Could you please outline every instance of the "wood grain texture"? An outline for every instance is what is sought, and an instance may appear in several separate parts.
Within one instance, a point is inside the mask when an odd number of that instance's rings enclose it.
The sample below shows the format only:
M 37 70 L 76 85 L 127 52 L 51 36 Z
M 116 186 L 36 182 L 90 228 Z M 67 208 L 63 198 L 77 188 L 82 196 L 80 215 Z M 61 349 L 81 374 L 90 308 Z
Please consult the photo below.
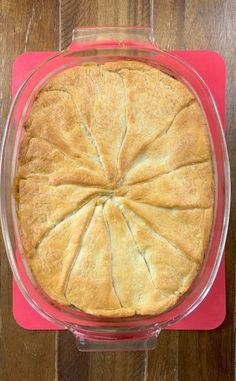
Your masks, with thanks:
M 55 379 L 55 363 L 56 349 L 55 342 L 56 336 L 55 332 L 32 332 L 21 329 L 15 322 L 12 313 L 12 278 L 2 241 L 0 261 L 1 270 L 0 309 L 1 324 L 0 329 L 0 381 L 29 381 L 33 380 L 38 381 L 51 381 Z M 10 105 L 11 91 L 11 68 L 14 58 L 26 50 L 42 50 L 57 49 L 58 43 L 58 6 L 57 1 L 33 1 L 1 0 L 0 17 L 0 35 L 1 41 L 0 45 L 1 67 L 1 79 L 0 90 L 3 101 L 1 105 L 1 127 L 4 125 Z
M 11 276 L 5 255 L 1 255 L 0 319 L 0 381 L 38 380 L 63 381 L 206 381 L 234 381 L 234 312 L 235 290 L 234 284 L 235 268 L 234 256 L 236 249 L 236 197 L 235 192 L 236 170 L 235 91 L 232 83 L 236 80 L 235 50 L 236 26 L 236 4 L 234 0 L 156 0 L 156 35 L 159 47 L 163 49 L 214 49 L 224 56 L 227 64 L 227 140 L 231 164 L 233 192 L 231 218 L 226 248 L 227 304 L 227 316 L 223 325 L 214 331 L 200 332 L 187 332 L 169 331 L 161 333 L 156 350 L 148 353 L 142 352 L 118 353 L 82 353 L 77 351 L 74 338 L 69 332 L 59 332 L 58 337 L 52 332 L 27 332 L 18 327 L 12 318 L 11 301 Z M 24 0 L 20 3 L 16 0 L 1 0 L 0 18 L 1 66 L 0 101 L 3 96 L 2 113 L 2 125 L 4 125 L 10 102 L 10 79 L 11 65 L 15 56 L 26 50 L 46 50 L 66 47 L 70 41 L 72 30 L 75 26 L 104 25 L 147 25 L 149 20 L 149 0 L 53 0 L 45 1 Z M 4 250 L 1 244 L 1 254 Z
M 175 381 L 182 380 L 179 377 L 179 331 L 168 332 L 170 331 L 165 331 L 160 334 L 158 340 L 156 350 L 148 352 L 148 381 Z
M 90 364 L 89 381 L 101 381 L 105 380 L 126 381 L 132 380 L 133 381 L 147 381 L 147 353 L 143 352 L 118 353 L 114 353 L 95 353 L 90 355 Z
M 235 48 L 234 43 L 236 35 L 235 30 L 235 1 L 229 1 L 218 2 L 214 0 L 206 1 L 192 1 L 186 2 L 185 11 L 185 21 L 184 44 L 185 48 L 190 49 L 207 49 L 214 50 L 220 53 L 225 59 L 227 67 L 227 140 L 232 173 L 231 179 L 233 188 L 232 199 L 232 210 L 226 249 L 227 304 L 227 316 L 223 325 L 216 330 L 209 332 L 181 332 L 179 338 L 179 352 L 184 355 L 180 357 L 179 378 L 184 380 L 192 377 L 192 369 L 194 363 L 195 374 L 194 379 L 209 380 L 207 379 L 220 380 L 234 380 L 234 354 L 235 346 L 233 320 L 234 320 L 235 284 L 234 262 L 235 246 L 235 206 L 236 202 L 235 195 L 236 132 L 233 123 L 235 119 L 235 105 L 233 99 L 233 88 L 232 83 L 234 75 L 235 65 Z
M 78 1 L 72 0 L 61 0 L 60 4 L 60 26 L 61 24 L 60 31 L 61 31 L 60 38 L 60 45 L 63 50 L 70 42 L 73 28 L 80 26 L 114 26 L 118 25 L 123 26 L 138 26 L 149 25 L 149 21 L 150 9 L 149 0 L 82 0 Z

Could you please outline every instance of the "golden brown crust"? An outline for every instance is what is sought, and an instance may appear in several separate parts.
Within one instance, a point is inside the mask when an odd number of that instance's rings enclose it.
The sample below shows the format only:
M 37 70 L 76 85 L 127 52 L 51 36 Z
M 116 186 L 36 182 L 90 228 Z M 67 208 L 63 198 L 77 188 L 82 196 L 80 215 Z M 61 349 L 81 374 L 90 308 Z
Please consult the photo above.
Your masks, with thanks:
M 30 260 L 30 266 L 37 280 L 41 286 L 47 293 L 50 297 L 65 305 L 69 305 L 70 304 L 65 297 L 64 292 L 67 280 L 69 276 L 73 262 L 74 257 L 80 249 L 81 241 L 85 230 L 92 216 L 94 208 L 94 204 L 92 201 L 82 207 L 73 215 L 65 219 L 50 230 L 48 234 L 44 238 L 38 245 L 34 256 Z
M 113 284 L 110 260 L 111 262 L 111 247 L 109 241 L 109 232 L 107 231 L 106 224 L 103 213 L 103 206 L 101 205 L 95 208 L 94 214 L 83 238 L 83 241 L 75 260 L 73 268 L 69 277 L 67 286 L 65 291 L 65 295 L 68 301 L 82 310 L 85 310 L 89 313 L 99 315 L 101 309 L 113 311 L 119 310 L 120 315 L 124 315 L 131 314 L 128 309 L 122 307 L 115 291 Z
M 145 151 L 137 157 L 132 166 L 126 174 L 126 184 L 134 184 L 159 175 L 165 173 L 172 171 L 182 166 L 200 163 L 204 161 L 211 160 L 211 154 L 205 119 L 199 106 L 195 100 L 193 103 L 184 108 L 178 113 L 169 127 L 158 138 L 153 140 L 149 145 L 145 147 Z
M 156 288 L 150 273 L 149 267 L 142 252 L 139 249 L 136 242 L 133 237 L 128 224 L 119 208 L 110 201 L 105 204 L 105 213 L 110 231 L 111 239 L 114 287 L 115 287 L 121 304 L 125 308 L 132 308 L 134 314 L 145 314 L 160 313 L 176 301 L 177 297 L 169 292 L 164 292 L 158 288 Z
M 76 158 L 67 154 L 62 150 L 44 139 L 30 136 L 29 134 L 25 134 L 20 148 L 18 174 L 22 178 L 29 178 L 40 179 L 53 185 L 58 185 L 66 182 L 71 183 L 89 185 L 97 185 L 102 186 L 107 184 L 104 174 L 98 162 L 92 161 L 87 158 Z
M 114 61 L 99 65 L 85 65 L 64 71 L 48 81 L 34 102 L 25 125 L 25 133 L 20 147 L 17 176 L 17 196 L 21 238 L 30 267 L 39 285 L 56 302 L 66 305 L 72 305 L 85 312 L 99 316 L 116 317 L 162 313 L 176 303 L 180 295 L 188 290 L 198 270 L 208 246 L 213 216 L 214 194 L 214 181 L 211 151 L 206 122 L 200 107 L 194 97 L 185 86 L 173 78 L 157 69 L 138 61 Z
M 201 262 L 204 254 L 205 243 L 206 237 L 209 232 L 209 220 L 208 216 L 211 214 L 212 208 L 206 209 L 197 208 L 191 209 L 180 209 L 162 208 L 124 199 L 122 201 L 125 206 L 130 209 L 150 225 L 150 227 L 164 238 L 169 241 L 169 243 L 186 253 L 191 258 L 197 262 Z
M 124 215 L 139 249 L 142 253 L 149 267 L 152 279 L 156 287 L 162 291 L 173 292 L 180 295 L 189 287 L 198 268 L 198 264 L 194 261 L 184 252 L 175 246 L 165 238 L 159 234 L 143 219 L 133 212 L 117 199 L 117 200 Z
M 130 199 L 161 207 L 172 208 L 208 208 L 212 206 L 213 200 L 213 190 L 212 167 L 211 161 L 205 163 L 201 163 L 185 166 L 167 173 L 143 183 L 137 184 L 134 185 L 127 190 L 126 197 Z
M 171 77 L 162 73 L 158 70 L 152 69 L 150 71 L 136 70 L 123 70 L 120 72 L 126 87 L 127 128 L 125 138 L 122 145 L 119 158 L 119 167 L 122 174 L 129 169 L 138 154 L 145 150 L 145 147 L 158 137 L 163 131 L 169 127 L 178 112 L 195 98 L 182 84 Z
M 77 185 L 67 185 L 53 186 L 31 179 L 20 180 L 19 187 L 19 207 L 21 230 L 23 244 L 26 250 L 26 255 L 30 256 L 34 254 L 36 248 L 44 236 L 55 226 L 65 219 L 70 217 L 74 213 L 84 204 L 88 202 L 92 198 L 101 193 L 101 189 L 81 187 Z

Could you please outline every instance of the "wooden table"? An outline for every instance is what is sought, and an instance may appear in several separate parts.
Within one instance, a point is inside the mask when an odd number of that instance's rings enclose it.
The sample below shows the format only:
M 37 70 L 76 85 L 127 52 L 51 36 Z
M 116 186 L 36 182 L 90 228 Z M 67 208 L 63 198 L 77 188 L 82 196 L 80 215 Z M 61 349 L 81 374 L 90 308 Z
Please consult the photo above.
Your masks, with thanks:
M 223 325 L 214 331 L 202 332 L 163 332 L 160 336 L 156 350 L 151 352 L 117 353 L 79 353 L 76 348 L 74 339 L 69 332 L 38 332 L 26 331 L 17 326 L 12 316 L 12 305 L 11 274 L 2 242 L 1 247 L 0 330 L 0 381 L 51 381 L 56 380 L 75 381 L 126 381 L 153 380 L 164 381 L 221 381 L 234 381 L 234 329 L 233 325 L 234 315 L 234 260 L 236 236 L 235 231 L 236 222 L 235 207 L 235 186 L 233 193 L 231 219 L 226 247 L 227 291 L 227 316 Z M 145 0 L 32 0 L 1 0 L 0 21 L 1 80 L 0 93 L 2 97 L 1 124 L 3 129 L 11 100 L 11 66 L 15 57 L 26 50 L 54 50 L 65 47 L 70 40 L 72 28 L 76 25 L 142 25 L 148 22 L 149 2 Z M 156 33 L 159 46 L 164 49 L 209 49 L 218 51 L 225 57 L 228 72 L 227 99 L 227 138 L 232 170 L 232 182 L 234 187 L 236 177 L 236 141 L 234 111 L 235 111 L 233 82 L 236 78 L 236 68 L 234 60 L 236 53 L 234 42 L 236 38 L 236 0 L 157 0 Z

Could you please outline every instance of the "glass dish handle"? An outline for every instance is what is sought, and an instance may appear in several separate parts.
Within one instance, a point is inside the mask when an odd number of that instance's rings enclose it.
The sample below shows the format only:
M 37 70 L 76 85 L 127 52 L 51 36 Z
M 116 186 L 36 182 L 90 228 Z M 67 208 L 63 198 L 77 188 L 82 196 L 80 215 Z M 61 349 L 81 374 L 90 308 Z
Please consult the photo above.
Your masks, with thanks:
M 138 331 L 131 333 L 127 330 L 122 332 L 89 330 L 84 331 L 83 329 L 73 329 L 71 330 L 76 339 L 76 344 L 79 351 L 85 351 L 89 352 L 96 351 L 127 351 L 148 350 L 155 349 L 157 343 L 157 339 L 161 331 L 160 327 L 152 327 L 151 330 Z
M 79 50 L 90 47 L 93 48 L 97 47 L 104 48 L 109 47 L 126 48 L 141 48 L 145 49 L 158 50 L 157 44 L 156 44 L 152 27 L 125 27 L 79 27 L 74 29 L 72 35 L 72 42 L 68 49 Z

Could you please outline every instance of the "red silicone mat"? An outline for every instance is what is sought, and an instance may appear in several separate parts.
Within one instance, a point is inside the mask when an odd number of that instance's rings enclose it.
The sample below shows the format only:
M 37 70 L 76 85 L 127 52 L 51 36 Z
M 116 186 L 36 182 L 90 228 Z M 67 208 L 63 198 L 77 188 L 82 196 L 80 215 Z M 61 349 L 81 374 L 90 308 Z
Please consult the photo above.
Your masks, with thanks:
M 169 329 L 194 330 L 207 330 L 216 328 L 222 323 L 225 317 L 226 311 L 225 280 L 225 266 L 223 257 L 216 279 L 209 293 L 203 302 L 187 317 L 181 321 L 171 326 Z M 217 105 L 224 128 L 225 128 L 225 96 L 226 74 L 226 68 L 223 58 L 216 53 L 211 51 L 179 51 L 173 53 L 182 58 L 195 68 L 205 81 L 211 91 Z M 63 329 L 54 325 L 42 317 L 30 306 L 21 293 L 14 280 L 13 283 L 13 312 L 16 322 L 22 327 L 26 329 L 37 330 L 47 330 Z M 38 64 L 56 54 L 56 52 L 27 52 L 17 57 L 13 65 L 12 76 L 12 94 L 15 95 L 18 89 L 30 73 Z

